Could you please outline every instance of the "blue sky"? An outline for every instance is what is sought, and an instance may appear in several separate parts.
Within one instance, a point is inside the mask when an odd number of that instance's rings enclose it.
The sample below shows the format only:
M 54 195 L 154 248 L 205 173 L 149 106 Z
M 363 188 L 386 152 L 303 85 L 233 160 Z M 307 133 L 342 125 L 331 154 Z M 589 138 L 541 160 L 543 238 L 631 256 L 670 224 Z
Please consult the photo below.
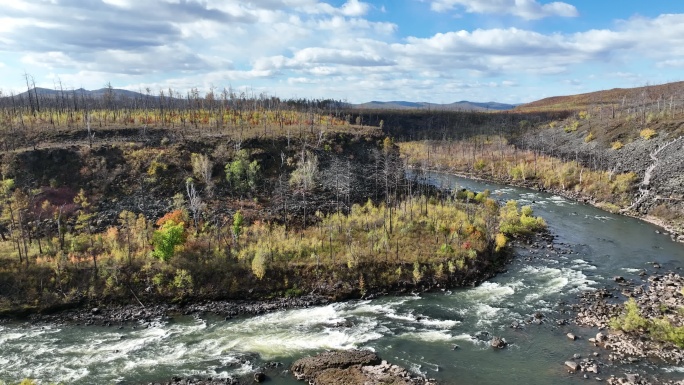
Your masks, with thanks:
M 24 73 L 31 75 L 38 86 L 53 88 L 60 82 L 66 88 L 99 89 L 110 83 L 116 88 L 157 92 L 170 89 L 183 93 L 194 87 L 204 91 L 231 87 L 236 91 L 285 97 L 333 98 L 356 103 L 374 100 L 403 100 L 448 103 L 461 100 L 523 103 L 550 96 L 684 80 L 684 2 L 677 0 L 575 0 L 559 1 L 529 0 L 159 0 L 0 0 L 0 89 L 4 94 L 25 91 Z

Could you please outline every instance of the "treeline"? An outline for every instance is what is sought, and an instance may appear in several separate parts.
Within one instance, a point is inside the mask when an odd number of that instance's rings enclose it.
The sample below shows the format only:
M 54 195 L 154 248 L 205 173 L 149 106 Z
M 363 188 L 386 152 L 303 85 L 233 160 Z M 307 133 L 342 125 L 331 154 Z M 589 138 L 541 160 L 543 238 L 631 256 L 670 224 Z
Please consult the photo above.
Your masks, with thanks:
M 57 134 L 76 130 L 83 131 L 89 145 L 101 139 L 100 130 L 128 128 L 140 129 L 143 134 L 149 129 L 161 129 L 170 130 L 184 136 L 202 136 L 231 135 L 242 140 L 258 137 L 302 136 L 304 132 L 317 133 L 323 130 L 351 128 L 352 120 L 344 102 L 327 99 L 293 99 L 287 100 L 262 94 L 257 95 L 226 89 L 221 90 L 211 89 L 203 94 L 196 88 L 184 93 L 170 89 L 154 93 L 149 89 L 139 93 L 115 89 L 109 86 L 99 91 L 72 90 L 51 90 L 32 88 L 21 94 L 0 95 L 0 148 L 11 150 L 22 147 L 36 146 L 54 139 Z
M 502 209 L 484 192 L 442 192 L 406 178 L 405 167 L 392 140 L 378 135 L 357 136 L 338 132 L 331 136 L 307 135 L 303 141 L 287 139 L 238 142 L 182 141 L 157 145 L 131 144 L 74 149 L 47 149 L 4 154 L 3 163 L 2 202 L 0 256 L 0 308 L 30 311 L 96 302 L 151 304 L 161 301 L 289 296 L 313 292 L 337 298 L 357 297 L 369 292 L 459 285 L 477 281 L 492 273 L 501 264 L 508 238 L 543 228 L 545 223 L 511 203 Z
M 192 299 L 263 298 L 281 295 L 289 296 L 312 292 L 339 298 L 360 296 L 367 292 L 421 287 L 450 286 L 476 281 L 491 273 L 501 262 L 502 252 L 509 238 L 543 229 L 545 225 L 542 219 L 533 217 L 529 206 L 520 210 L 513 201 L 502 208 L 484 192 L 457 191 L 431 198 L 413 195 L 394 201 L 353 205 L 348 212 L 314 213 L 309 226 L 289 226 L 257 217 L 246 218 L 241 210 L 235 211 L 229 221 L 211 222 L 196 216 L 192 185 L 188 181 L 187 200 L 178 199 L 178 208 L 153 221 L 125 210 L 119 213 L 116 224 L 98 232 L 93 224 L 92 207 L 81 191 L 73 201 L 75 212 L 73 226 L 62 225 L 55 233 L 36 232 L 28 238 L 24 232 L 1 244 L 3 257 L 0 261 L 0 308 L 11 310 L 71 306 L 90 301 L 154 303 L 158 301 L 184 301 Z M 15 221 L 22 219 L 10 208 L 4 211 Z M 59 223 L 62 212 L 51 213 Z M 288 183 L 299 183 L 295 173 Z M 12 199 L 18 199 L 21 193 L 14 191 Z
M 565 192 L 592 199 L 609 211 L 617 212 L 627 207 L 632 203 L 638 178 L 634 172 L 618 173 L 585 167 L 579 161 L 565 161 L 545 154 L 539 150 L 525 150 L 509 144 L 504 138 L 492 136 L 488 137 L 482 136 L 466 141 L 429 141 L 400 143 L 401 152 L 407 159 L 411 167 L 418 169 L 433 169 L 477 176 L 496 181 Z
M 115 89 L 109 84 L 101 90 L 65 89 L 61 84 L 54 90 L 36 88 L 28 76 L 26 92 L 19 94 L 0 95 L 0 145 L 9 150 L 21 147 L 40 145 L 50 133 L 81 129 L 86 135 L 89 144 L 100 139 L 101 135 L 98 131 L 109 128 L 166 129 L 192 136 L 229 134 L 243 139 L 255 137 L 294 136 L 306 131 L 313 133 L 325 129 L 357 129 L 370 126 L 382 128 L 385 134 L 397 140 L 421 140 L 460 139 L 483 134 L 514 135 L 523 129 L 539 123 L 566 118 L 569 113 L 564 111 L 523 113 L 511 112 L 481 112 L 426 110 L 378 110 L 356 109 L 346 102 L 329 99 L 283 99 L 265 94 L 250 94 L 227 88 L 212 88 L 205 92 L 195 88 L 182 92 L 170 88 L 153 91 L 149 88 L 136 92 Z
M 398 141 L 433 140 L 458 140 L 465 139 L 478 135 L 504 135 L 508 137 L 519 134 L 521 130 L 526 130 L 534 125 L 568 117 L 572 112 L 564 111 L 521 113 L 513 111 L 484 112 L 468 111 L 414 110 L 377 110 L 355 109 L 348 112 L 351 116 L 351 120 L 358 125 L 362 124 L 380 127 L 384 133 Z

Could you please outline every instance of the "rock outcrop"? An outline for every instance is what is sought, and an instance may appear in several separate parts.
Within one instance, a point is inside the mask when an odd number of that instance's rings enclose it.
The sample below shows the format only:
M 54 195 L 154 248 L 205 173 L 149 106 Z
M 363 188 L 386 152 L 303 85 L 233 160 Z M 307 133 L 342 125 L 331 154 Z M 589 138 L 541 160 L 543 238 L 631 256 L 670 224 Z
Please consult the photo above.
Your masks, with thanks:
M 428 385 L 435 384 L 435 382 L 413 374 L 405 369 L 380 359 L 376 353 L 366 350 L 347 350 L 326 352 L 310 357 L 303 358 L 294 362 L 291 368 L 293 375 L 300 380 L 304 380 L 313 385 L 377 385 L 384 384 L 407 385 Z

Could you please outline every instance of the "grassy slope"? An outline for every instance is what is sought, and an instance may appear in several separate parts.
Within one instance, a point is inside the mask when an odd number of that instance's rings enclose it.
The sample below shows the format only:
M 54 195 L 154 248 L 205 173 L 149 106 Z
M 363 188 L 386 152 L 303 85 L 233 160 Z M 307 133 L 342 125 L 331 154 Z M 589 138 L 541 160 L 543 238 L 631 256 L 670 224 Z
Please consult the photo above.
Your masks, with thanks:
M 674 95 L 678 95 L 681 100 L 684 82 L 675 82 L 660 85 L 656 85 L 633 88 L 618 88 L 574 95 L 562 96 L 554 96 L 518 106 L 513 110 L 520 112 L 527 112 L 557 110 L 586 110 L 596 106 L 621 106 L 639 103 L 645 99 L 650 100 L 656 99 L 662 96 L 667 95 L 666 103 L 670 103 L 669 96 Z

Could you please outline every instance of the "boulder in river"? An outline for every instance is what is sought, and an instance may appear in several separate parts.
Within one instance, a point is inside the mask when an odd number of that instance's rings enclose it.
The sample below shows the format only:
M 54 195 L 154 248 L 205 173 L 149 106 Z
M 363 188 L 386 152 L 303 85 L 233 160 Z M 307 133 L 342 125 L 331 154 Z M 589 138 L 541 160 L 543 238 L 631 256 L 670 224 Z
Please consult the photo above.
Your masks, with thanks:
M 508 345 L 505 339 L 501 338 L 497 336 L 494 336 L 490 342 L 490 345 L 494 348 L 498 349 L 502 349 L 506 347 Z
M 433 381 L 420 377 L 416 377 L 405 369 L 381 360 L 376 353 L 366 350 L 347 350 L 345 351 L 337 351 L 325 352 L 315 356 L 302 358 L 294 362 L 291 368 L 293 375 L 299 380 L 304 380 L 313 385 L 343 384 L 348 385 L 383 384 L 410 385 L 434 385 Z
M 577 371 L 580 369 L 580 365 L 577 362 L 573 361 L 566 361 L 565 364 L 566 367 L 573 371 Z

